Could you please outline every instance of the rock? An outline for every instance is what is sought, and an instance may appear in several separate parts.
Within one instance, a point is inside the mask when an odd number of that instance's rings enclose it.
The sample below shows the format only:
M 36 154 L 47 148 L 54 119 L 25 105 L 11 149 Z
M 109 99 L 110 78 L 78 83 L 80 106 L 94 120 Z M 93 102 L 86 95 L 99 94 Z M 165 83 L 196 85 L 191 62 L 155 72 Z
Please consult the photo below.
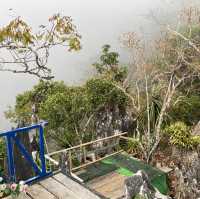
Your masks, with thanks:
M 186 199 L 190 198 L 191 199 L 195 199 L 200 198 L 200 158 L 194 156 L 194 158 L 191 162 L 189 161 L 188 160 L 187 164 L 184 162 L 182 163 L 180 168 L 176 168 L 176 173 L 175 173 L 178 180 L 177 181 L 176 194 L 177 198 L 179 197 L 182 199 Z
M 162 194 L 152 186 L 149 179 L 147 174 L 144 171 L 140 170 L 135 175 L 130 177 L 125 180 L 125 199 L 131 199 L 138 198 L 145 199 L 169 199 L 169 197 L 165 196 Z
M 196 136 L 199 135 L 200 135 L 200 120 L 194 127 L 192 131 L 192 135 Z

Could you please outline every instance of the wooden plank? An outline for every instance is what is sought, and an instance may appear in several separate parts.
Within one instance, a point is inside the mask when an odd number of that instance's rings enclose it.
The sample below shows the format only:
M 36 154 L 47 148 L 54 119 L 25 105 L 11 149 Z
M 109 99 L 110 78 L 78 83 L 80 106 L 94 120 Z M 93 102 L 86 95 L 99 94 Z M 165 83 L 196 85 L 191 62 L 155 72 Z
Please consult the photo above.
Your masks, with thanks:
M 110 173 L 109 174 L 98 177 L 88 182 L 87 184 L 90 188 L 95 189 L 99 187 L 103 186 L 108 183 L 107 181 L 108 179 L 110 183 L 112 180 L 118 180 L 116 177 L 116 172 L 112 172 Z M 118 176 L 118 178 L 121 178 L 121 176 Z
M 105 193 L 105 196 L 111 199 L 115 199 L 124 198 L 124 194 L 125 195 L 123 190 L 121 189 L 117 189 L 115 190 L 111 191 L 113 192 Z
M 32 198 L 37 199 L 44 199 L 42 198 L 49 199 L 56 199 L 56 197 L 45 189 L 45 188 L 38 184 L 35 184 L 31 186 L 30 187 L 28 191 L 28 193 Z
M 96 189 L 95 190 L 101 193 L 105 193 L 106 196 L 106 193 L 111 193 L 116 191 L 117 190 L 123 190 L 124 186 L 123 187 L 124 183 L 124 180 L 122 181 L 119 180 L 118 182 L 114 182 L 114 180 L 112 183 L 108 183 L 103 186 L 99 187 Z
M 61 183 L 70 190 L 75 193 L 76 193 L 77 197 L 80 199 L 100 199 L 100 197 L 93 193 L 91 191 L 84 187 L 80 184 L 74 181 L 68 177 L 60 173 L 52 177 L 54 178 Z
M 119 174 L 115 172 L 112 172 L 112 173 L 102 176 L 93 180 L 88 183 L 89 187 L 92 188 L 99 193 L 104 196 L 112 199 L 116 199 L 122 197 L 124 194 L 124 181 L 126 177 Z
M 120 188 L 123 189 L 124 181 L 125 178 L 121 177 L 123 178 L 118 178 L 120 177 L 116 178 L 115 176 L 115 178 L 111 180 L 107 179 L 106 180 L 104 183 L 104 185 L 100 186 L 99 186 L 95 188 L 94 189 L 99 192 L 113 192 L 113 190 L 120 189 Z
M 54 179 L 54 178 L 50 177 L 52 178 L 48 178 L 40 182 L 41 186 L 42 186 L 49 192 L 56 196 L 57 198 L 62 199 L 81 199 L 76 196 L 76 192 L 73 192 L 68 189 L 66 189 L 68 188 Z

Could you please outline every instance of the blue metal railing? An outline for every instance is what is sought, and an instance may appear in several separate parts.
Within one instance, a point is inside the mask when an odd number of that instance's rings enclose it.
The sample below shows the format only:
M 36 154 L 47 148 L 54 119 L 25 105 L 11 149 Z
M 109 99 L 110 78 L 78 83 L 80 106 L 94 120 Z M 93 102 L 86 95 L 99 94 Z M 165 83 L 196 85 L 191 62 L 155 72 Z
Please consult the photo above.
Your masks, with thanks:
M 46 170 L 45 152 L 44 141 L 44 127 L 47 123 L 48 122 L 45 122 L 27 127 L 25 127 L 16 129 L 6 132 L 0 133 L 0 137 L 4 137 L 6 141 L 7 151 L 8 173 L 9 181 L 15 182 L 16 180 L 15 170 L 15 166 L 13 154 L 13 144 L 15 144 L 18 149 L 23 156 L 28 162 L 33 169 L 35 173 L 35 176 L 30 178 L 25 181 L 27 184 L 45 177 L 51 175 L 51 173 Z M 23 143 L 20 142 L 20 140 L 17 136 L 17 134 L 24 133 L 29 133 L 29 131 L 34 129 L 38 129 L 39 131 L 39 155 L 41 163 L 41 164 L 40 168 L 34 161 L 32 155 L 26 149 Z

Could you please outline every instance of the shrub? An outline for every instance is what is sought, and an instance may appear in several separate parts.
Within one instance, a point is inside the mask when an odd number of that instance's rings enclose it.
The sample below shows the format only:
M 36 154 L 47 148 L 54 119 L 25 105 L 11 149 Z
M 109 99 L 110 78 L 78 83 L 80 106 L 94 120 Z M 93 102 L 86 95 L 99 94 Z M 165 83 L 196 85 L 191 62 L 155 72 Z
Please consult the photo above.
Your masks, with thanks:
M 125 150 L 127 153 L 132 154 L 136 154 L 134 153 L 138 154 L 139 150 L 139 142 L 138 140 L 134 138 L 131 138 L 127 141 L 123 140 L 123 141 L 120 145 L 124 151 Z
M 181 122 L 177 122 L 173 124 L 172 124 L 164 130 L 170 135 L 170 143 L 173 145 L 177 146 L 178 148 L 182 148 L 189 149 L 193 148 L 192 136 L 191 133 L 190 129 L 185 123 Z
M 195 148 L 196 147 L 200 144 L 200 136 L 194 136 L 191 138 L 192 144 Z

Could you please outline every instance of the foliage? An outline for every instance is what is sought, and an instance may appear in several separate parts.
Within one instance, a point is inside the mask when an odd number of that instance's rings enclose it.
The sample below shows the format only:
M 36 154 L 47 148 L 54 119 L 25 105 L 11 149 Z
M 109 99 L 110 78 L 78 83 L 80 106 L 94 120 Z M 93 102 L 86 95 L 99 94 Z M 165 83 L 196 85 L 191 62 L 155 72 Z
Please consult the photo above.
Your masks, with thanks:
M 126 106 L 128 103 L 128 97 L 120 90 L 113 85 L 112 82 L 109 81 L 105 79 L 100 78 L 96 78 L 88 81 L 87 80 L 86 86 L 87 92 L 90 100 L 94 107 L 95 108 L 99 107 L 100 105 L 108 103 L 117 105 L 122 106 Z
M 97 70 L 98 74 L 95 78 L 89 79 L 83 86 L 67 86 L 62 82 L 48 81 L 40 81 L 33 89 L 20 94 L 16 98 L 16 104 L 14 108 L 10 108 L 6 113 L 6 117 L 16 123 L 22 120 L 27 124 L 31 124 L 32 106 L 35 105 L 36 109 L 36 113 L 40 119 L 46 120 L 49 122 L 48 129 L 48 133 L 58 141 L 60 145 L 66 147 L 84 142 L 92 139 L 96 134 L 97 123 L 101 123 L 100 118 L 103 114 L 108 112 L 112 113 L 119 109 L 121 115 L 123 115 L 129 103 L 129 100 L 126 94 L 114 84 L 117 82 L 122 80 L 122 75 L 125 79 L 125 73 L 120 75 L 119 74 L 122 68 L 118 64 L 118 53 L 109 51 L 110 47 L 108 44 L 103 47 L 102 55 L 100 59 L 99 67 L 103 70 Z
M 129 139 L 123 148 L 123 149 L 129 153 L 130 154 L 138 154 L 140 151 L 139 141 L 136 139 L 133 138 Z
M 192 144 L 194 147 L 198 147 L 200 143 L 200 136 L 192 136 L 191 139 Z
M 83 123 L 85 118 L 89 117 L 91 111 L 89 102 L 84 88 L 80 87 L 73 87 L 75 88 L 66 87 L 64 93 L 59 92 L 53 95 L 49 95 L 47 99 L 41 105 L 40 112 L 41 117 L 49 122 L 48 128 L 52 130 L 52 131 L 56 133 L 56 139 L 59 140 L 62 145 L 67 146 L 70 144 L 81 143 L 84 139 L 84 132 L 81 132 Z
M 199 138 L 195 137 L 193 138 L 191 134 L 190 128 L 187 126 L 182 122 L 177 122 L 173 124 L 172 124 L 164 130 L 170 135 L 170 143 L 173 145 L 177 146 L 178 148 L 191 149 L 193 148 L 194 144 L 199 141 Z
M 48 133 L 58 141 L 61 146 L 67 147 L 72 145 L 79 144 L 86 141 L 91 140 L 92 136 L 95 136 L 95 127 L 93 123 L 99 110 L 110 105 L 111 106 L 118 106 L 123 110 L 128 104 L 128 100 L 122 91 L 116 88 L 106 79 L 96 78 L 87 81 L 85 85 L 72 87 L 66 85 L 62 82 L 50 82 L 40 81 L 32 90 L 24 92 L 16 97 L 16 104 L 14 109 L 7 110 L 6 117 L 17 123 L 21 119 L 27 124 L 31 124 L 32 105 L 35 104 L 37 108 L 36 112 L 39 118 L 48 121 Z M 89 118 L 92 116 L 91 122 Z
M 49 24 L 45 26 L 40 24 L 39 29 L 36 33 L 33 32 L 31 27 L 23 20 L 19 16 L 13 20 L 7 25 L 1 28 L 0 29 L 0 44 L 1 52 L 7 52 L 8 57 L 5 60 L 5 56 L 1 56 L 0 61 L 1 66 L 0 71 L 7 71 L 15 73 L 24 73 L 34 75 L 40 78 L 45 79 L 52 79 L 51 70 L 47 65 L 50 53 L 50 49 L 56 46 L 64 46 L 70 51 L 74 50 L 76 51 L 81 49 L 80 40 L 80 36 L 77 32 L 75 25 L 73 23 L 71 18 L 66 16 L 61 16 L 60 14 L 56 14 L 49 18 Z
M 100 75 L 110 79 L 110 80 L 118 82 L 123 82 L 127 76 L 127 67 L 125 67 L 119 66 L 119 54 L 116 52 L 110 52 L 110 50 L 111 46 L 106 44 L 102 48 L 102 54 L 100 57 L 100 58 L 99 62 L 94 63 L 93 65 L 96 69 L 98 73 Z
M 174 104 L 174 105 L 170 111 L 171 120 L 176 121 L 182 121 L 186 123 L 186 124 L 191 126 L 195 124 L 199 121 L 200 115 L 199 111 L 196 111 L 200 109 L 200 96 L 195 94 L 196 95 L 187 96 L 183 96 L 181 100 Z
M 36 113 L 37 113 L 40 107 L 41 102 L 44 102 L 48 96 L 48 95 L 52 95 L 55 93 L 60 92 L 60 93 L 64 92 L 65 88 L 65 86 L 63 82 L 57 82 L 45 81 L 41 80 L 32 90 L 28 91 L 26 91 L 22 94 L 17 95 L 16 100 L 16 104 L 13 111 L 12 107 L 9 107 L 8 111 L 5 112 L 5 116 L 10 119 L 14 123 L 18 123 L 18 122 L 23 120 L 25 124 L 30 124 L 31 122 L 32 107 L 34 104 L 37 108 Z
M 158 121 L 160 112 L 161 110 L 162 103 L 162 99 L 158 96 L 148 96 L 150 97 L 149 102 L 149 114 L 150 122 L 151 132 L 153 135 L 153 132 Z M 140 113 L 138 117 L 138 121 L 139 123 L 138 127 L 141 132 L 143 130 L 145 126 L 147 126 L 148 121 L 147 114 L 147 104 L 143 104 L 143 108 Z
M 137 135 L 140 140 L 141 151 L 142 151 L 147 162 L 151 159 L 152 155 L 157 149 L 163 135 L 162 132 L 168 122 L 172 122 L 169 119 L 171 118 L 173 122 L 179 120 L 185 121 L 189 125 L 193 125 L 199 119 L 198 114 L 195 110 L 199 105 L 198 98 L 199 98 L 200 68 L 200 60 L 199 53 L 200 39 L 199 35 L 200 29 L 199 22 L 194 20 L 190 16 L 190 23 L 180 23 L 177 29 L 172 29 L 169 25 L 160 39 L 155 41 L 156 49 L 146 58 L 145 41 L 139 40 L 137 39 L 135 34 L 127 34 L 124 40 L 125 45 L 133 54 L 131 55 L 133 63 L 131 73 L 133 70 L 132 79 L 129 83 L 133 92 L 129 93 L 134 99 L 132 100 L 136 118 L 137 125 L 136 130 Z M 185 145 L 190 148 L 190 141 L 183 137 L 188 135 L 184 134 L 172 141 L 175 144 Z M 196 9 L 187 11 L 191 14 L 193 10 L 198 16 L 195 18 L 199 18 L 199 12 L 194 11 Z M 154 98 L 156 95 L 156 100 L 154 104 Z M 193 113 L 192 117 L 189 116 Z

